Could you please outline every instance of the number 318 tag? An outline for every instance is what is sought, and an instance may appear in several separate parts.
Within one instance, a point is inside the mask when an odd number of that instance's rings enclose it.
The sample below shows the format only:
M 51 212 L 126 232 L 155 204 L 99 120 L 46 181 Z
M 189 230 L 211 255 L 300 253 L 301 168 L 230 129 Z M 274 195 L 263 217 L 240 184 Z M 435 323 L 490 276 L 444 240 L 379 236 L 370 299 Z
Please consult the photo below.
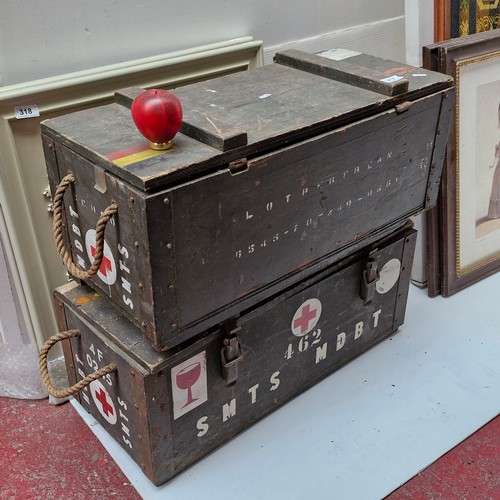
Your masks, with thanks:
M 21 106 L 15 107 L 15 115 L 17 119 L 22 119 L 36 117 L 40 116 L 39 110 L 37 105 L 29 105 L 25 106 Z

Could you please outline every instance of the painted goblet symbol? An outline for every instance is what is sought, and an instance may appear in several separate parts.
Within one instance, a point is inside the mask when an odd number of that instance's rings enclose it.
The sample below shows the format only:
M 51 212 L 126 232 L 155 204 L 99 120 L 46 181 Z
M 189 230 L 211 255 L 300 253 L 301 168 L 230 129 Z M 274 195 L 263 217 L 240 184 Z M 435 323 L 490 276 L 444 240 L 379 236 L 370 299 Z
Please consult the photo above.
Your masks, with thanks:
M 183 406 L 183 408 L 191 404 L 199 398 L 193 398 L 192 391 L 192 387 L 197 381 L 200 376 L 201 372 L 201 363 L 197 362 L 187 366 L 177 373 L 176 380 L 177 386 L 181 389 L 188 391 L 187 402 Z

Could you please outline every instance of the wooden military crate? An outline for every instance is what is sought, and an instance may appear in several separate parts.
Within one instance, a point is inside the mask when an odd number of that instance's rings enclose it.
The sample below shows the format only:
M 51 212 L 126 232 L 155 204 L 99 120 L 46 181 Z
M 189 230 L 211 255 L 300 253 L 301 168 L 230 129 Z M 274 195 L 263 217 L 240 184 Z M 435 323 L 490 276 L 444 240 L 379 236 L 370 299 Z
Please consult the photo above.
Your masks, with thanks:
M 172 148 L 165 152 L 152 151 L 134 126 L 128 107 L 136 90 L 120 91 L 116 103 L 44 121 L 42 131 L 47 166 L 53 192 L 59 187 L 55 214 L 62 222 L 62 236 L 57 239 L 61 253 L 67 247 L 66 265 L 88 270 L 96 252 L 96 234 L 104 235 L 102 263 L 83 279 L 112 299 L 141 329 L 157 350 L 166 350 L 269 297 L 402 226 L 408 218 L 435 204 L 454 93 L 451 77 L 360 54 L 339 60 L 293 51 L 278 54 L 274 63 L 265 67 L 183 87 L 175 91 L 184 108 L 184 122 Z
M 300 283 L 269 301 L 224 324 L 166 352 L 155 351 L 136 326 L 117 311 L 108 300 L 86 286 L 67 284 L 55 292 L 61 328 L 69 331 L 49 340 L 42 352 L 46 353 L 53 344 L 72 335 L 78 335 L 63 341 L 70 384 L 80 384 L 79 401 L 121 445 L 140 466 L 149 479 L 157 485 L 166 481 L 246 428 L 394 332 L 403 324 L 415 241 L 415 230 L 405 227 L 395 235 L 335 264 Z M 101 376 L 82 389 L 82 381 L 96 370 Z M 58 398 L 75 390 L 62 393 L 53 392 Z

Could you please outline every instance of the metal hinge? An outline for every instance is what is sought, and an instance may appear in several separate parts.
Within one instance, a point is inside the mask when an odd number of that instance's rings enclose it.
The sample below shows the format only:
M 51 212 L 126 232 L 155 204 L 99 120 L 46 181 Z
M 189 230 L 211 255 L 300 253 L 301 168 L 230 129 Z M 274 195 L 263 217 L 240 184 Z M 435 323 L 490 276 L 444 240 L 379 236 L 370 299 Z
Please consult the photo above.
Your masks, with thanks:
M 364 305 L 369 305 L 373 299 L 374 293 L 376 286 L 377 281 L 380 279 L 380 275 L 377 263 L 374 259 L 369 259 L 362 273 L 362 278 L 360 291 L 360 295 Z
M 47 186 L 42 193 L 45 199 L 51 200 L 52 198 L 50 187 L 51 186 Z M 53 203 L 50 201 L 47 205 L 47 212 L 52 213 L 53 213 Z
M 221 348 L 221 373 L 227 387 L 228 386 L 235 384 L 238 378 L 238 365 L 243 359 L 243 353 L 241 343 L 236 333 L 242 328 L 235 326 L 229 331 L 223 340 L 223 344 Z
M 234 175 L 247 171 L 248 169 L 247 159 L 246 158 L 243 158 L 236 160 L 229 163 L 228 167 L 232 175 Z

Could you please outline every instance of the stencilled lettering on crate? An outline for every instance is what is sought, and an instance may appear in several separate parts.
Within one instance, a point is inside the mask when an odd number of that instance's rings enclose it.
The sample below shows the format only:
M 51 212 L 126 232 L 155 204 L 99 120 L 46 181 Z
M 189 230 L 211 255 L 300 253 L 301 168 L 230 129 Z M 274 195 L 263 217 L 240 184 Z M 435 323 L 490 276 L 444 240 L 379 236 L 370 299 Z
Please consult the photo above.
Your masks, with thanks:
M 289 245 L 293 239 L 303 241 L 310 237 L 312 231 L 320 231 L 328 226 L 329 220 L 338 216 L 340 212 L 351 211 L 367 199 L 385 196 L 387 191 L 396 192 L 400 189 L 401 175 L 398 171 L 390 178 L 385 178 L 377 184 L 370 184 L 362 191 L 357 192 L 347 189 L 348 185 L 362 177 L 364 173 L 379 166 L 383 168 L 383 163 L 392 158 L 393 152 L 389 151 L 383 158 L 381 154 L 374 160 L 364 164 L 348 167 L 340 173 L 328 174 L 316 181 L 311 174 L 304 174 L 293 185 L 278 182 L 272 191 L 263 194 L 264 200 L 259 204 L 254 197 L 249 202 L 252 206 L 238 211 L 232 215 L 233 224 L 241 227 L 246 234 L 259 234 L 259 239 L 249 241 L 246 246 L 239 242 L 241 248 L 234 249 L 234 258 L 242 259 L 249 255 L 259 258 L 260 249 L 272 251 L 282 241 Z M 272 218 L 284 220 L 287 213 L 289 217 L 281 228 L 279 222 L 272 226 L 280 230 L 275 232 L 255 230 L 255 226 Z M 429 163 L 429 157 L 421 159 L 421 169 L 426 170 Z M 312 206 L 305 217 L 301 216 L 304 206 Z M 257 189 L 262 182 L 258 179 L 255 183 Z M 311 167 L 308 172 L 315 172 Z M 308 170 L 304 165 L 304 171 Z
M 95 408 L 108 424 L 107 429 L 121 442 L 122 446 L 128 447 L 131 451 L 134 447 L 133 442 L 136 438 L 131 431 L 131 423 L 134 413 L 133 405 L 121 394 L 117 394 L 116 380 L 113 374 L 108 374 L 103 377 L 92 382 L 80 392 L 81 402 L 91 408 Z M 95 341 L 78 351 L 73 352 L 76 371 L 80 379 L 82 379 L 106 365 L 110 362 L 108 354 L 109 350 L 105 348 L 100 348 Z
M 198 336 L 175 349 L 159 353 L 145 340 L 139 328 L 119 313 L 109 301 L 89 288 L 75 283 L 65 285 L 65 291 L 57 292 L 56 297 L 65 306 L 62 327 L 81 332 L 64 349 L 73 384 L 88 375 L 112 363 L 116 365 L 115 371 L 93 382 L 80 392 L 80 402 L 136 461 L 155 484 L 161 484 L 265 416 L 394 333 L 403 322 L 416 236 L 416 232 L 408 226 L 403 230 L 306 279 L 282 293 Z
M 293 184 L 282 182 L 276 182 L 272 189 L 268 189 L 260 197 L 251 191 L 243 194 L 242 208 L 237 207 L 232 215 L 231 219 L 234 225 L 241 228 L 241 232 L 248 235 L 258 235 L 258 238 L 247 241 L 236 239 L 237 247 L 233 248 L 234 259 L 243 259 L 249 255 L 258 259 L 263 250 L 274 251 L 280 242 L 291 244 L 311 238 L 313 232 L 319 232 L 328 228 L 331 219 L 338 217 L 341 212 L 353 212 L 364 203 L 370 208 L 375 207 L 382 197 L 394 196 L 403 191 L 401 186 L 408 169 L 421 172 L 421 177 L 426 177 L 434 143 L 431 141 L 426 144 L 427 155 L 420 158 L 415 162 L 415 166 L 399 165 L 394 164 L 391 169 L 385 164 L 393 159 L 393 150 L 381 154 L 368 162 L 350 165 L 346 162 L 345 169 L 338 173 L 327 174 L 316 180 L 314 168 L 308 168 L 304 164 L 304 174 Z M 349 189 L 349 185 L 358 182 L 363 183 L 369 170 L 380 168 L 383 173 L 376 178 L 379 182 L 373 184 L 372 179 L 359 190 Z M 261 179 L 255 181 L 256 190 L 260 185 Z M 279 230 L 273 231 L 266 230 L 271 227 Z M 347 244 L 345 240 L 336 243 Z M 276 219 L 275 225 L 270 223 Z M 310 209 L 304 210 L 305 205 Z M 245 207 L 245 203 L 252 206 Z M 223 211 L 222 204 L 219 211 Z M 307 213 L 306 218 L 301 215 Z M 224 196 L 226 200 L 230 197 Z
M 239 428 L 242 421 L 256 416 L 276 400 L 286 401 L 296 389 L 296 384 L 308 386 L 309 381 L 316 380 L 365 350 L 376 340 L 393 331 L 394 305 L 398 301 L 397 287 L 402 267 L 400 259 L 396 257 L 387 261 L 380 269 L 380 278 L 376 286 L 376 298 L 371 305 L 360 308 L 350 304 L 357 289 L 358 282 L 351 273 L 352 269 L 328 279 L 313 291 L 280 304 L 273 311 L 269 320 L 258 318 L 242 324 L 242 338 L 244 358 L 248 363 L 242 363 L 241 378 L 233 388 L 224 391 L 219 368 L 205 371 L 202 364 L 196 360 L 206 358 L 208 367 L 221 365 L 217 362 L 219 351 L 208 346 L 202 351 L 175 365 L 171 370 L 172 398 L 174 402 L 173 417 L 176 421 L 173 428 L 174 444 L 178 435 L 180 443 L 183 439 L 215 439 L 218 432 L 226 432 L 228 428 Z M 250 333 L 255 330 L 269 333 L 258 341 Z M 174 408 L 180 394 L 183 410 L 181 414 Z M 203 387 L 208 387 L 208 394 L 198 397 L 200 382 Z M 263 362 L 266 352 L 280 353 L 268 357 L 267 362 Z M 345 305 L 339 298 L 343 292 L 347 297 Z
M 232 419 L 236 420 L 235 425 L 239 425 L 238 418 L 240 413 L 244 413 L 245 419 L 251 411 L 249 407 L 269 404 L 277 391 L 281 391 L 280 398 L 286 397 L 286 391 L 293 387 L 293 370 L 309 370 L 308 365 L 318 365 L 322 363 L 335 364 L 334 357 L 341 358 L 343 349 L 347 350 L 364 336 L 369 340 L 377 332 L 379 325 L 378 321 L 382 310 L 378 309 L 372 313 L 370 320 L 361 320 L 349 325 L 343 325 L 340 332 L 333 335 L 333 341 L 329 339 L 332 335 L 326 335 L 322 338 L 323 329 L 319 328 L 281 347 L 283 358 L 289 363 L 277 362 L 275 366 L 269 368 L 264 376 L 258 376 L 258 382 L 248 382 L 244 388 L 238 387 L 237 395 L 228 399 L 218 406 L 217 410 L 213 413 L 213 406 L 209 408 L 209 414 L 201 414 L 191 426 L 191 433 L 195 433 L 199 439 L 210 432 L 215 433 L 220 430 L 221 425 Z M 192 375 L 183 382 L 185 404 L 187 408 L 186 413 L 201 405 L 203 401 L 193 402 L 193 398 L 190 394 L 188 384 L 197 385 L 199 370 Z M 300 358 L 308 354 L 306 361 Z M 172 382 L 174 387 L 174 376 Z
M 218 175 L 206 179 L 202 190 L 194 184 L 173 192 L 174 205 L 181 209 L 176 214 L 176 246 L 194 248 L 199 241 L 207 242 L 202 249 L 189 255 L 189 266 L 184 266 L 184 256 L 179 256 L 178 277 L 190 282 L 205 304 L 212 303 L 215 287 L 236 290 L 241 297 L 270 281 L 307 266 L 324 256 L 364 239 L 373 229 L 374 219 L 388 221 L 397 213 L 411 213 L 424 195 L 434 147 L 433 127 L 429 127 L 428 135 L 422 133 L 412 145 L 406 144 L 407 128 L 412 127 L 402 119 L 343 144 L 328 134 L 318 139 L 315 145 L 307 144 L 292 151 L 276 153 L 249 163 L 249 170 L 237 177 Z M 208 274 L 217 275 L 217 280 L 208 280 L 209 287 L 198 278 Z M 420 113 L 431 122 L 436 120 L 431 109 Z M 369 156 L 364 145 L 368 136 L 370 141 Z M 190 224 L 191 232 L 183 232 L 187 220 Z M 181 302 L 187 298 L 181 288 L 179 295 Z M 195 210 L 199 203 L 203 203 L 203 211 Z M 388 147 L 387 137 L 395 138 Z M 405 135 L 398 130 L 405 129 Z
M 121 294 L 121 303 L 124 308 L 133 311 L 135 305 L 136 285 L 132 273 L 133 269 L 130 263 L 131 257 L 131 252 L 128 247 L 119 242 L 109 245 L 105 236 L 102 262 L 97 274 L 101 282 L 108 287 L 109 293 L 113 295 L 111 291 L 118 281 Z M 93 261 L 96 250 L 96 229 L 88 229 L 84 231 L 81 227 L 79 213 L 96 214 L 97 210 L 95 204 L 80 197 L 78 201 L 78 212 L 72 204 L 68 204 L 71 243 L 74 249 L 75 260 L 82 269 L 88 268 L 88 263 Z M 112 217 L 108 224 L 114 229 L 117 225 Z M 116 240 L 116 229 L 111 239 Z M 107 237 L 111 231 L 107 229 Z

